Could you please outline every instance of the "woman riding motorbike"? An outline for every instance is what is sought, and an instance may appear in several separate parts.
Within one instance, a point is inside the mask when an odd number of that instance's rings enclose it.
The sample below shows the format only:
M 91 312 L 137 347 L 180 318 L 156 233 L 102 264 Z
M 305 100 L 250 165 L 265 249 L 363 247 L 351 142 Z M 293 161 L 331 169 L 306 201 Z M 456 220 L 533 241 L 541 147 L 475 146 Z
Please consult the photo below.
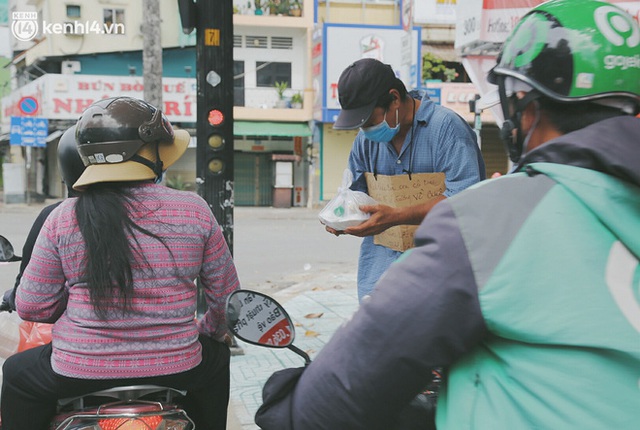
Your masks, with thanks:
M 205 201 L 196 194 L 167 188 L 154 182 L 185 152 L 189 139 L 187 131 L 174 130 L 161 111 L 143 101 L 128 97 L 117 97 L 93 103 L 77 122 L 76 143 L 86 169 L 73 187 L 83 191 L 78 198 L 68 199 L 52 212 L 45 222 L 17 292 L 16 307 L 22 319 L 53 323 L 52 343 L 11 356 L 3 366 L 2 421 L 4 430 L 45 429 L 54 413 L 57 399 L 122 385 L 152 384 L 168 386 L 189 392 L 182 405 L 199 429 L 225 429 L 229 393 L 229 335 L 225 324 L 224 305 L 226 297 L 239 287 L 237 273 L 220 228 Z M 197 277 L 205 292 L 208 310 L 200 321 L 195 320 L 197 290 L 194 281 Z

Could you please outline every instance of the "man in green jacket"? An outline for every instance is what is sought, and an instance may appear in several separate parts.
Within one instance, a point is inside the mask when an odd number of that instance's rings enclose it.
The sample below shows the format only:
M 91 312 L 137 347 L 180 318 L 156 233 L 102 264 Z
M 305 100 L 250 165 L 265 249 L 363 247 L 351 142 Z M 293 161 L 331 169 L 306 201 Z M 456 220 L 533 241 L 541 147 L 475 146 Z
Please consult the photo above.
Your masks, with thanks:
M 263 429 L 390 429 L 403 407 L 420 391 L 432 368 L 441 366 L 448 370 L 438 402 L 436 422 L 438 430 L 491 429 L 638 429 L 640 416 L 640 119 L 635 117 L 640 111 L 640 31 L 634 19 L 612 3 L 593 0 L 555 0 L 539 5 L 524 16 L 505 43 L 489 79 L 498 85 L 500 102 L 506 121 L 501 130 L 513 161 L 518 163 L 513 174 L 485 181 L 437 205 L 425 219 L 415 235 L 416 247 L 402 255 L 378 283 L 376 292 L 334 336 L 283 399 L 268 396 L 256 419 Z M 270 395 L 286 373 L 273 376 L 264 391 Z

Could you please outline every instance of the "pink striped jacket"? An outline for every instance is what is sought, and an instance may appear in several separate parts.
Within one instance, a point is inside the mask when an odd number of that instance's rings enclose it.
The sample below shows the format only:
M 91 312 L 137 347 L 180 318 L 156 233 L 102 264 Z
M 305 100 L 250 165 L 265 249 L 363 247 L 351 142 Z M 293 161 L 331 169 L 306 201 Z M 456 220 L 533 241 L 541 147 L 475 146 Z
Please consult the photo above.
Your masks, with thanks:
M 137 258 L 132 264 L 134 288 L 131 311 L 109 310 L 107 320 L 99 319 L 91 305 L 83 271 L 84 244 L 75 216 L 75 198 L 68 199 L 52 212 L 44 224 L 18 289 L 16 304 L 19 316 L 28 321 L 55 322 L 52 332 L 52 367 L 60 375 L 85 379 L 107 379 L 155 376 L 182 372 L 197 366 L 201 360 L 200 333 L 220 340 L 226 332 L 224 309 L 227 296 L 239 287 L 237 272 L 220 228 L 205 201 L 195 193 L 173 190 L 160 185 L 146 183 L 132 188 L 136 200 L 132 201 L 132 217 L 137 224 L 163 238 L 171 253 L 157 240 L 138 232 L 134 234 L 149 265 Z M 203 318 L 196 322 L 196 277 L 204 288 L 208 308 Z

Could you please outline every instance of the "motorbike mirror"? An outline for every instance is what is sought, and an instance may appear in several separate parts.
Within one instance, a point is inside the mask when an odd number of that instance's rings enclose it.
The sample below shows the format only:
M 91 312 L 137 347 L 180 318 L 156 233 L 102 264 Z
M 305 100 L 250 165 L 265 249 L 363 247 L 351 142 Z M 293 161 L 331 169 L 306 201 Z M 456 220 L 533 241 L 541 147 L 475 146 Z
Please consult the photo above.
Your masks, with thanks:
M 22 257 L 15 255 L 13 246 L 4 236 L 0 236 L 0 262 L 9 262 L 20 261 Z
M 276 348 L 285 348 L 290 346 L 293 342 L 295 335 L 294 325 L 284 308 L 272 298 L 264 294 L 249 290 L 237 290 L 227 298 L 226 315 L 227 325 L 234 335 L 247 343 Z

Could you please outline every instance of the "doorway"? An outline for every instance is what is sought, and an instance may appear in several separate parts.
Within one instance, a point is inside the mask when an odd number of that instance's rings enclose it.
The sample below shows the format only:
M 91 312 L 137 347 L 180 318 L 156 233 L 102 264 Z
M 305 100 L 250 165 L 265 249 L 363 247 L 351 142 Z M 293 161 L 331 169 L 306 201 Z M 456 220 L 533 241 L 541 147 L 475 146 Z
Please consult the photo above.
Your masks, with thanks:
M 262 153 L 236 152 L 234 156 L 234 202 L 236 206 L 272 206 L 273 179 L 273 164 L 270 153 Z

